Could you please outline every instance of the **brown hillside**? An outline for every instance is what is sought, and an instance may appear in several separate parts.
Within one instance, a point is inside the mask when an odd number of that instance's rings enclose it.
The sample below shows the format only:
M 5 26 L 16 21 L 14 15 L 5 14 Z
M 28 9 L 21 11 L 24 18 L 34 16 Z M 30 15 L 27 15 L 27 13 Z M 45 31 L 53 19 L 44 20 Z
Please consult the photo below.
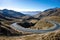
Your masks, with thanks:
M 47 16 L 49 17 L 45 17 L 38 21 L 34 27 L 31 28 L 36 29 L 47 29 L 53 26 L 54 25 L 50 23 L 45 21 L 46 19 L 49 20 L 53 20 L 59 22 L 60 22 L 60 17 L 58 16 Z
M 51 8 L 53 9 L 48 9 L 34 16 L 36 18 L 40 19 L 44 17 L 51 16 L 60 16 L 60 8 Z
M 0 36 L 0 40 L 60 40 L 60 30 L 57 30 L 53 32 L 49 32 L 44 34 L 35 34 L 22 36 L 10 36 L 12 37 L 6 36 Z

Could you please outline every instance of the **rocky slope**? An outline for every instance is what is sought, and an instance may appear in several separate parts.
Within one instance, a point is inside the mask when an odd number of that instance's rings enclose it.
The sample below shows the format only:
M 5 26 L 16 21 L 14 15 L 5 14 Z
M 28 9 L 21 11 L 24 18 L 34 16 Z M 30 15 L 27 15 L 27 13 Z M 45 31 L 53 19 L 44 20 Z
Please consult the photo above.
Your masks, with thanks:
M 34 16 L 36 18 L 40 19 L 47 16 L 60 16 L 60 8 L 50 8 L 52 9 L 48 9 Z

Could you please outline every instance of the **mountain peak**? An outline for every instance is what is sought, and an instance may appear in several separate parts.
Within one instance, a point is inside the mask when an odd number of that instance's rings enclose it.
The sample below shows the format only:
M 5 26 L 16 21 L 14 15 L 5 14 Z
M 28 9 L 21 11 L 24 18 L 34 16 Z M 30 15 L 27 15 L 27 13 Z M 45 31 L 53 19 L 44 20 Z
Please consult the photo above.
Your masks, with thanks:
M 55 8 L 51 8 L 44 11 L 44 12 L 52 10 L 50 11 L 52 11 L 60 9 L 60 8 L 56 7 Z
M 0 10 L 0 14 L 1 12 L 4 16 L 8 17 L 19 18 L 22 16 L 24 16 L 26 15 L 20 12 L 17 12 L 13 10 L 3 9 L 4 10 Z
M 9 10 L 7 9 L 2 9 L 5 10 Z

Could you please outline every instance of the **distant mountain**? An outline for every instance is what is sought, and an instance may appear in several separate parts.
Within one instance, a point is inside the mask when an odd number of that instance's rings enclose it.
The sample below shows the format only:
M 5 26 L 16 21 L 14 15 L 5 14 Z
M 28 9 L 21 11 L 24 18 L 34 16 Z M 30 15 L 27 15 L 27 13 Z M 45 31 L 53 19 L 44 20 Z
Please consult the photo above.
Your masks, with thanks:
M 0 14 L 1 13 L 6 17 L 8 17 L 13 18 L 11 17 L 15 18 L 19 18 L 23 16 L 25 16 L 25 14 L 23 14 L 20 12 L 12 11 L 14 10 L 3 9 L 4 10 L 0 10 Z
M 39 11 L 23 11 L 20 13 L 24 13 L 24 14 L 32 16 L 37 14 L 41 12 Z
M 41 19 L 42 17 L 51 16 L 60 16 L 60 8 L 51 8 L 53 9 L 48 9 L 38 14 L 34 15 L 35 18 L 37 18 Z

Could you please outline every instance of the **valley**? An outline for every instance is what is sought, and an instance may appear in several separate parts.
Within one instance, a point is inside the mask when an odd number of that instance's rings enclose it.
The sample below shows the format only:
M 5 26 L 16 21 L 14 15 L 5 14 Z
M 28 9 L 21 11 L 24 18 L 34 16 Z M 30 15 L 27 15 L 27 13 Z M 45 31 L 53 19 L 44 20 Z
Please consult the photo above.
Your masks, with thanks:
M 0 38 L 1 40 L 40 40 L 41 39 L 41 40 L 49 40 L 49 39 L 52 39 L 52 40 L 57 40 L 57 39 L 60 39 L 59 37 L 60 37 L 60 8 L 52 8 L 52 9 L 48 9 L 42 12 L 40 11 L 40 13 L 38 13 L 36 15 L 33 15 L 34 16 L 27 15 L 20 12 L 17 12 L 12 10 L 4 9 L 3 10 L 0 10 Z M 48 20 L 47 22 L 46 20 Z M 6 39 L 6 38 L 8 38 Z M 49 22 L 50 21 L 50 22 Z

